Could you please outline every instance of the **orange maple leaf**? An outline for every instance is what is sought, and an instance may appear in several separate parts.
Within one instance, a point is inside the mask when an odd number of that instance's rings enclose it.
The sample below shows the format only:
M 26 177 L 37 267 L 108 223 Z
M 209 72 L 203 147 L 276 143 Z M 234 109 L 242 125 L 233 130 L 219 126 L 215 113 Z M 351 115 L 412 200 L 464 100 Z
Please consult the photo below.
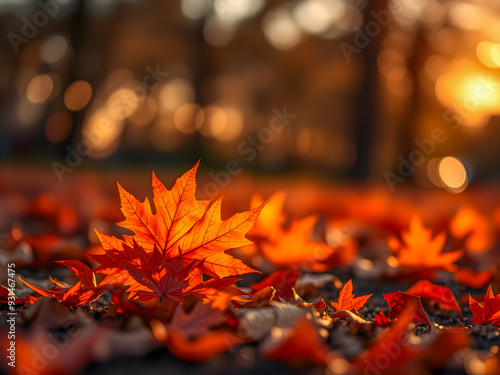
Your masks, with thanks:
M 292 221 L 287 231 L 282 230 L 278 235 L 274 243 L 266 242 L 262 243 L 262 251 L 264 256 L 272 263 L 281 268 L 292 268 L 301 267 L 312 270 L 321 271 L 325 271 L 326 267 L 320 267 L 320 261 L 329 257 L 334 250 L 325 243 L 309 240 L 317 219 L 314 215 L 306 218 Z
M 193 295 L 206 298 L 212 295 L 218 290 L 225 290 L 241 278 L 228 277 L 221 279 L 214 278 L 202 282 L 200 264 L 192 263 L 188 266 L 184 265 L 182 257 L 167 260 L 161 254 L 157 248 L 148 253 L 133 240 L 134 246 L 130 248 L 127 244 L 123 244 L 123 251 L 108 250 L 105 255 L 94 255 L 93 258 L 102 264 L 93 270 L 107 275 L 98 286 L 103 287 L 107 285 L 121 285 L 128 286 L 129 299 L 148 300 L 156 296 L 162 296 L 180 302 L 184 296 Z M 114 272 L 117 264 L 121 266 L 121 270 Z
M 498 327 L 500 326 L 500 294 L 495 296 L 493 294 L 492 289 L 490 284 L 487 290 L 483 303 L 477 301 L 469 295 L 469 306 L 470 310 L 474 315 L 474 317 L 469 319 L 472 322 L 481 325 L 485 325 L 492 324 Z
M 317 216 L 313 215 L 302 219 L 292 219 L 287 228 L 283 227 L 287 217 L 282 213 L 285 196 L 284 192 L 280 191 L 272 196 L 256 222 L 255 226 L 248 235 L 257 242 L 264 257 L 277 267 L 283 269 L 303 268 L 317 272 L 323 272 L 342 262 L 348 263 L 354 256 L 357 249 L 355 245 L 348 241 L 335 248 L 330 246 L 324 242 L 311 239 L 312 233 L 317 221 Z M 252 200 L 253 205 L 263 201 L 256 196 Z M 256 251 L 256 246 L 244 252 L 248 255 Z M 344 254 L 339 256 L 340 251 Z
M 126 219 L 117 225 L 133 231 L 135 235 L 124 235 L 122 240 L 96 231 L 105 251 L 103 255 L 90 255 L 101 265 L 94 270 L 107 275 L 100 285 L 122 284 L 130 286 L 131 298 L 150 298 L 154 296 L 163 296 L 178 300 L 186 294 L 199 294 L 206 295 L 217 290 L 224 290 L 237 280 L 231 276 L 254 272 L 258 272 L 224 251 L 252 243 L 244 236 L 251 228 L 265 204 L 246 212 L 236 214 L 227 220 L 220 220 L 221 199 L 200 201 L 195 198 L 196 182 L 195 177 L 199 162 L 193 168 L 178 179 L 171 190 L 167 190 L 153 173 L 153 192 L 156 211 L 154 215 L 147 197 L 142 203 L 118 185 L 121 199 L 121 209 Z M 211 276 L 213 279 L 203 282 L 203 274 Z
M 339 295 L 338 302 L 331 302 L 332 306 L 338 311 L 342 311 L 357 310 L 361 309 L 372 295 L 373 294 L 356 297 L 354 297 L 353 290 L 352 280 L 349 280 L 342 288 Z
M 452 272 L 457 268 L 454 264 L 463 254 L 463 251 L 459 250 L 446 252 L 442 252 L 446 239 L 446 233 L 440 233 L 433 237 L 431 230 L 425 228 L 419 216 L 414 216 L 411 222 L 409 230 L 402 233 L 402 243 L 393 239 L 389 242 L 396 254 L 396 258 L 401 266 L 420 269 L 446 270 Z

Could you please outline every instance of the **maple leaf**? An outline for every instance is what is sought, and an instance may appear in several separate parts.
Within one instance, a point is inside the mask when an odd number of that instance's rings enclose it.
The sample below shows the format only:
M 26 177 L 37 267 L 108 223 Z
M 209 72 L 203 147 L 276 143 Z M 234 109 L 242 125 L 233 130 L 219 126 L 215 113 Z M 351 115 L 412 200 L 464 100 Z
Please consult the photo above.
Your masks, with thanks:
M 357 310 L 361 309 L 372 295 L 373 294 L 358 297 L 354 298 L 352 280 L 349 280 L 342 288 L 339 295 L 338 302 L 331 302 L 332 306 L 338 311 L 342 311 L 344 310 L 348 311 L 353 310 Z
M 272 196 L 257 220 L 255 227 L 249 232 L 249 236 L 259 245 L 244 248 L 242 252 L 248 256 L 255 254 L 259 248 L 263 256 L 278 268 L 287 269 L 304 268 L 316 272 L 323 272 L 329 269 L 334 265 L 340 265 L 349 263 L 357 251 L 357 244 L 352 241 L 346 241 L 337 247 L 332 247 L 322 241 L 311 240 L 311 234 L 317 222 L 317 216 L 313 215 L 300 219 L 293 219 L 284 227 L 287 218 L 283 213 L 283 205 L 285 198 L 285 192 L 279 191 Z M 252 199 L 252 205 L 261 203 L 262 199 L 255 195 Z
M 287 230 L 282 229 L 275 236 L 274 242 L 262 242 L 261 247 L 263 255 L 273 264 L 281 268 L 295 268 L 299 267 L 318 272 L 326 271 L 329 267 L 320 263 L 332 255 L 334 249 L 325 243 L 317 241 L 312 241 L 310 238 L 312 232 L 317 221 L 317 217 L 312 216 L 297 220 L 293 220 Z
M 433 283 L 427 280 L 421 280 L 410 287 L 406 292 L 406 293 L 426 299 L 437 303 L 438 307 L 444 310 L 454 310 L 458 312 L 462 316 L 462 312 L 458 303 L 455 297 L 450 289 L 445 286 L 433 284 Z
M 217 289 L 227 289 L 241 278 L 235 278 L 211 279 L 203 282 L 199 270 L 200 264 L 192 263 L 187 267 L 185 267 L 181 256 L 170 260 L 165 259 L 156 247 L 152 252 L 147 252 L 133 240 L 133 248 L 124 243 L 122 251 L 109 250 L 103 255 L 97 255 L 93 258 L 102 264 L 93 271 L 103 273 L 107 275 L 98 286 L 102 287 L 109 285 L 121 285 L 128 286 L 129 299 L 148 300 L 156 296 L 167 297 L 178 302 L 188 295 L 196 295 L 203 297 L 214 294 Z M 115 272 L 114 263 L 119 263 L 122 269 Z
M 100 287 L 97 287 L 94 273 L 88 266 L 77 260 L 62 260 L 60 261 L 55 261 L 71 269 L 75 275 L 79 278 L 79 282 L 72 286 L 66 284 L 58 281 L 50 277 L 49 278 L 55 285 L 49 289 L 40 288 L 25 281 L 19 275 L 19 280 L 32 289 L 45 297 L 50 296 L 54 296 L 63 304 L 67 306 L 85 305 L 96 300 L 104 292 L 104 288 Z
M 500 294 L 495 296 L 493 294 L 491 284 L 488 288 L 484 298 L 484 301 L 481 303 L 476 300 L 469 295 L 469 307 L 471 312 L 473 313 L 474 317 L 469 319 L 472 322 L 481 325 L 485 325 L 492 324 L 500 328 Z
M 126 219 L 117 225 L 132 231 L 135 235 L 125 235 L 120 239 L 97 232 L 105 253 L 89 255 L 101 265 L 94 270 L 107 275 L 100 285 L 120 284 L 129 286 L 130 298 L 147 299 L 156 296 L 164 296 L 178 301 L 187 294 L 209 295 L 228 288 L 238 279 L 231 276 L 254 272 L 258 272 L 224 251 L 252 243 L 244 236 L 253 225 L 266 202 L 251 210 L 237 214 L 226 220 L 221 220 L 220 214 L 222 198 L 215 200 L 197 200 L 195 196 L 198 162 L 193 168 L 178 179 L 171 190 L 167 190 L 153 173 L 153 198 L 156 210 L 154 214 L 147 198 L 141 203 L 118 184 L 121 201 L 121 209 Z M 212 276 L 211 280 L 203 281 L 203 275 Z
M 402 233 L 403 243 L 390 241 L 390 244 L 396 254 L 396 258 L 401 266 L 419 269 L 427 269 L 453 271 L 457 268 L 453 263 L 457 261 L 464 253 L 460 250 L 446 252 L 442 252 L 446 239 L 446 233 L 440 233 L 433 238 L 432 231 L 424 227 L 420 217 L 416 216 L 411 221 L 409 230 Z M 400 248 L 394 248 L 397 244 Z
M 412 312 L 411 318 L 414 324 L 426 323 L 430 326 L 431 324 L 429 319 L 420 302 L 420 297 L 414 296 L 403 292 L 397 291 L 387 294 L 383 294 L 383 296 L 386 301 L 391 309 L 391 310 L 388 314 L 389 319 L 399 318 L 404 311 L 411 308 Z

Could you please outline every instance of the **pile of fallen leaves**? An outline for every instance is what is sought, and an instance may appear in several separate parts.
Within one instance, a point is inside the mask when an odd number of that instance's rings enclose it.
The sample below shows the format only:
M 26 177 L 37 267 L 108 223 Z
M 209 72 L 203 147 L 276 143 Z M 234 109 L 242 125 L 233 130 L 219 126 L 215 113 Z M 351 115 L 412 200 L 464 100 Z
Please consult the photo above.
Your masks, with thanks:
M 124 221 L 117 223 L 122 229 L 116 237 L 96 231 L 101 245 L 88 248 L 85 257 L 55 261 L 71 270 L 71 276 L 56 270 L 65 281 L 50 277 L 47 281 L 31 268 L 24 241 L 0 252 L 1 263 L 12 264 L 19 275 L 14 288 L 2 276 L 0 294 L 3 317 L 16 316 L 15 339 L 8 339 L 10 326 L 3 318 L 0 327 L 0 345 L 3 354 L 15 347 L 15 358 L 0 357 L 3 368 L 15 374 L 52 374 L 91 373 L 93 367 L 122 358 L 136 357 L 152 363 L 167 355 L 194 362 L 204 362 L 213 366 L 245 372 L 261 369 L 280 372 L 285 365 L 306 372 L 327 371 L 331 374 L 427 374 L 443 370 L 480 374 L 497 374 L 500 368 L 500 295 L 494 295 L 491 284 L 496 284 L 499 276 L 497 254 L 498 217 L 483 215 L 469 207 L 461 209 L 435 235 L 416 214 L 406 229 L 380 235 L 381 229 L 346 220 L 322 222 L 316 215 L 293 219 L 282 212 L 286 193 L 278 192 L 265 202 L 255 195 L 249 210 L 221 220 L 222 199 L 196 200 L 196 166 L 176 181 L 170 191 L 153 175 L 153 207 L 147 198 L 142 203 L 118 185 Z M 215 361 L 226 357 L 224 365 Z

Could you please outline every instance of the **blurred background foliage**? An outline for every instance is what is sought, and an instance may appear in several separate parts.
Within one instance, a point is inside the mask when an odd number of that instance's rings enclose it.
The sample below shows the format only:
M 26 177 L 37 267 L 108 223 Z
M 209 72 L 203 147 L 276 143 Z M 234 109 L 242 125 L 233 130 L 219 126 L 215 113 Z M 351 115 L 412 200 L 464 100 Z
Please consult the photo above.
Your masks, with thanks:
M 43 0 L 0 0 L 1 38 L 0 49 L 0 155 L 3 164 L 29 163 L 52 171 L 54 162 L 67 166 L 70 149 L 84 155 L 78 165 L 93 168 L 153 167 L 193 163 L 201 156 L 204 168 L 224 169 L 228 160 L 235 159 L 244 170 L 261 173 L 306 173 L 328 178 L 385 180 L 384 172 L 394 171 L 419 148 L 416 142 L 431 139 L 435 128 L 443 129 L 446 141 L 436 143 L 423 159 L 411 163 L 416 169 L 407 180 L 423 187 L 443 186 L 460 193 L 470 182 L 498 179 L 500 159 L 499 137 L 500 87 L 500 3 L 496 0 L 396 0 L 392 1 L 340 0 Z M 282 113 L 285 106 L 288 113 L 297 115 L 279 131 L 263 134 L 261 130 L 270 127 L 277 111 Z

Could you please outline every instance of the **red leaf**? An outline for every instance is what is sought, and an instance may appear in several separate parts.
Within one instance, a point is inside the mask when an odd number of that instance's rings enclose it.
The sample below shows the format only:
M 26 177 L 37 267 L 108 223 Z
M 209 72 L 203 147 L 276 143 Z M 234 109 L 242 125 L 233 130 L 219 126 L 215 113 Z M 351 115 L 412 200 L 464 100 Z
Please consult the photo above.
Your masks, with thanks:
M 469 307 L 471 311 L 474 315 L 474 317 L 469 319 L 472 322 L 481 325 L 485 325 L 492 324 L 500 328 L 500 294 L 495 296 L 493 294 L 492 289 L 490 284 L 485 295 L 484 301 L 481 303 L 476 300 L 469 295 Z
M 1 285 L 0 286 L 0 302 L 1 304 L 5 304 L 9 303 L 9 300 L 15 304 L 21 304 L 29 299 L 29 296 L 24 297 L 20 298 L 16 297 L 14 293 L 11 293 L 10 289 Z
M 264 279 L 260 282 L 256 284 L 251 285 L 252 292 L 256 292 L 261 290 L 268 286 L 272 286 L 276 291 L 273 299 L 279 301 L 279 297 L 288 302 L 294 295 L 294 289 L 296 285 L 298 279 L 300 275 L 300 270 L 286 270 L 284 271 L 279 271 L 275 272 Z
M 400 291 L 396 291 L 388 294 L 383 295 L 391 310 L 387 316 L 391 319 L 397 318 L 402 312 L 405 308 L 406 305 L 410 304 L 413 308 L 412 315 L 412 320 L 414 324 L 426 323 L 430 326 L 431 324 L 427 315 L 422 306 L 420 301 L 420 297 L 414 296 Z
M 458 303 L 455 297 L 450 289 L 444 286 L 434 284 L 427 280 L 421 280 L 410 287 L 406 292 L 407 293 L 412 295 L 417 296 L 430 301 L 436 302 L 439 307 L 444 310 L 454 310 L 458 312 L 462 316 L 462 312 Z
M 19 276 L 19 280 L 29 287 L 43 296 L 54 296 L 63 304 L 67 306 L 85 305 L 96 300 L 104 292 L 104 288 L 100 287 L 96 287 L 93 272 L 88 266 L 77 260 L 73 260 L 69 261 L 61 261 L 60 263 L 69 267 L 81 281 L 72 286 L 59 282 L 51 278 L 50 279 L 55 285 L 51 288 L 47 290 L 28 283 Z
M 376 316 L 374 322 L 376 324 L 381 327 L 386 327 L 390 325 L 391 323 L 390 319 L 381 311 L 379 311 Z

